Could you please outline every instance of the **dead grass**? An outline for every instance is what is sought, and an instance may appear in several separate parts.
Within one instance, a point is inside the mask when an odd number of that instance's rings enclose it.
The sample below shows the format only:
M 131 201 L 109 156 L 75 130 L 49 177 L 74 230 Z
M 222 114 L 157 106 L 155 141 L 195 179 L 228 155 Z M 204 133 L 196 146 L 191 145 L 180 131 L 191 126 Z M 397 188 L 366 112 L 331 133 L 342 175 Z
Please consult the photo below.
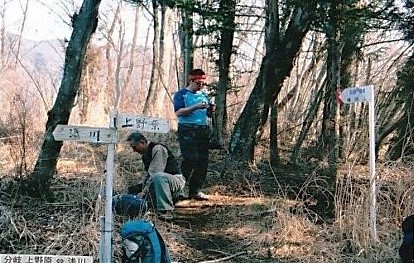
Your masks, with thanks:
M 230 181 L 222 182 L 219 173 L 223 157 L 214 152 L 205 189 L 214 196 L 211 202 L 183 201 L 177 205 L 176 220 L 172 223 L 161 222 L 152 218 L 168 243 L 174 260 L 187 263 L 198 262 L 237 255 L 225 262 L 358 262 L 398 262 L 397 249 L 400 243 L 399 225 L 404 217 L 414 212 L 414 179 L 411 164 L 378 164 L 378 204 L 377 227 L 379 242 L 372 245 L 369 234 L 369 212 L 368 206 L 369 186 L 366 181 L 370 173 L 365 166 L 346 167 L 340 170 L 336 185 L 337 193 L 330 193 L 325 187 L 325 179 L 316 170 L 310 173 L 285 167 L 271 169 L 263 164 L 252 167 L 239 166 L 231 170 Z M 100 218 L 103 213 L 102 191 L 104 183 L 104 164 L 106 156 L 106 147 L 94 147 L 80 144 L 66 146 L 63 150 L 57 177 L 53 182 L 54 202 L 46 203 L 24 196 L 17 196 L 5 191 L 6 181 L 13 181 L 11 177 L 4 176 L 0 186 L 0 253 L 20 253 L 98 256 L 100 234 L 99 230 Z M 141 172 L 139 157 L 121 144 L 117 149 L 116 169 L 117 173 L 114 179 L 114 191 L 125 192 L 127 186 L 137 181 L 137 175 Z M 316 191 L 325 195 L 333 194 L 335 198 L 336 214 L 332 220 L 324 220 L 313 207 L 319 200 L 312 194 Z M 118 229 L 127 218 L 115 216 L 114 246 L 115 262 L 119 262 L 119 243 Z

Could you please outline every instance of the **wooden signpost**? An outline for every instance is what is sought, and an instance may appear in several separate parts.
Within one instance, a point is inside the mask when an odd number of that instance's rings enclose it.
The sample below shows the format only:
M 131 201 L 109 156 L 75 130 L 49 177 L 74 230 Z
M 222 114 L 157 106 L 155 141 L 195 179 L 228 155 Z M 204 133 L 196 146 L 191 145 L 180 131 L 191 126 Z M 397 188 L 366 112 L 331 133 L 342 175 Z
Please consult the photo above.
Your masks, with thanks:
M 53 133 L 54 139 L 57 141 L 76 141 L 81 142 L 100 143 L 104 144 L 117 143 L 117 133 L 116 129 L 112 128 L 105 128 L 93 127 L 79 126 L 61 125 L 57 125 Z
M 337 93 L 337 99 L 339 99 L 339 102 L 346 103 L 365 102 L 369 102 L 369 152 L 370 174 L 370 227 L 371 237 L 374 242 L 378 241 L 377 240 L 376 221 L 376 213 L 377 209 L 376 198 L 376 181 L 375 158 L 375 108 L 374 89 L 373 85 L 366 86 L 347 88 Z
M 105 215 L 101 220 L 101 233 L 99 259 L 99 263 L 112 263 L 112 237 L 113 225 L 112 202 L 113 183 L 114 171 L 114 165 L 115 145 L 119 142 L 118 137 L 118 130 L 123 128 L 133 130 L 158 133 L 166 133 L 170 130 L 169 121 L 151 117 L 122 113 L 112 112 L 110 118 L 110 124 L 108 128 L 80 126 L 62 125 L 58 125 L 53 132 L 54 139 L 57 141 L 71 141 L 108 144 L 108 153 L 106 161 L 105 194 Z M 67 262 L 70 263 L 91 263 L 89 262 Z M 0 262 L 1 263 L 16 263 L 14 262 Z M 57 263 L 66 263 L 62 261 Z

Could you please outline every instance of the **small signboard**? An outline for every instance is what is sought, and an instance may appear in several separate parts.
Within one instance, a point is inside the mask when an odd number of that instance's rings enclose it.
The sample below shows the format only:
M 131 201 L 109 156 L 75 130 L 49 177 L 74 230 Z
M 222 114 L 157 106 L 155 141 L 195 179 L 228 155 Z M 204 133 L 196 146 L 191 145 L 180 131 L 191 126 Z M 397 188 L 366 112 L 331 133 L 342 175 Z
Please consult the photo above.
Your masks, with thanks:
M 347 88 L 343 90 L 339 93 L 339 100 L 344 103 L 351 104 L 349 103 L 362 102 L 372 102 L 373 94 L 373 87 L 374 86 L 370 85 L 369 86 L 355 87 Z
M 140 116 L 129 114 L 122 113 L 118 113 L 116 121 L 116 127 L 119 129 L 125 128 L 128 129 L 132 129 L 142 131 L 158 133 L 166 133 L 170 130 L 170 126 L 168 120 L 145 116 Z
M 83 126 L 78 126 L 62 125 L 58 124 L 53 132 L 54 139 L 57 141 L 76 141 L 81 142 L 100 143 L 109 144 L 113 143 L 117 143 L 117 130 L 110 128 L 91 127 Z
M 13 254 L 0 254 L 0 263 L 93 263 L 93 257 L 89 256 L 69 256 L 47 255 L 33 255 Z

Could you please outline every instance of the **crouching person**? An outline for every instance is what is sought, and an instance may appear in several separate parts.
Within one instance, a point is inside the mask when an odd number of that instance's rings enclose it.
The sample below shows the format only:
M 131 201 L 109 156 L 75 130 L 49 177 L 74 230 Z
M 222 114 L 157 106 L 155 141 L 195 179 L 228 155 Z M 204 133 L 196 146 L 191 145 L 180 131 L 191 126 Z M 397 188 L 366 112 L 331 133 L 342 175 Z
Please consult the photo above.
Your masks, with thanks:
M 129 135 L 126 141 L 127 141 L 134 152 L 137 152 L 142 155 L 142 159 L 147 176 L 145 177 L 142 190 L 137 196 L 144 197 L 152 202 L 153 206 L 156 210 L 158 218 L 165 220 L 172 220 L 173 218 L 174 203 L 179 199 L 183 192 L 185 184 L 185 178 L 181 173 L 179 164 L 176 158 L 168 148 L 168 147 L 160 143 L 149 142 L 140 132 L 134 132 Z

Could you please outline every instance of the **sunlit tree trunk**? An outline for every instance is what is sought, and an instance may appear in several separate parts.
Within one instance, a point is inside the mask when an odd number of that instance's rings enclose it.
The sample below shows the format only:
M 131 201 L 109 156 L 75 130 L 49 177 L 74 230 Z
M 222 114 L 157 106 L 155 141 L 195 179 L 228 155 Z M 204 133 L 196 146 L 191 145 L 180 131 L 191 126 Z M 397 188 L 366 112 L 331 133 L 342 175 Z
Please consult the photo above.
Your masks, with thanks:
M 98 102 L 101 97 L 96 95 L 99 93 L 104 91 L 98 88 L 100 86 L 98 82 L 100 65 L 101 65 L 99 56 L 100 56 L 99 49 L 89 46 L 87 49 L 84 64 L 83 73 L 81 78 L 81 82 L 78 94 L 77 103 L 79 110 L 79 120 L 80 124 L 84 124 L 90 122 L 90 112 L 92 106 L 96 109 L 97 100 Z M 98 112 L 93 110 L 92 112 Z
M 129 60 L 128 70 L 126 76 L 125 83 L 124 81 L 124 86 L 125 86 L 129 85 L 131 81 L 131 77 L 133 70 L 135 66 L 135 61 L 136 49 L 137 41 L 139 36 L 138 34 L 139 30 L 138 30 L 140 22 L 140 12 L 141 8 L 138 4 L 135 8 L 135 20 L 134 25 L 133 34 L 130 53 Z
M 85 124 L 88 120 L 88 111 L 90 99 L 91 80 L 90 76 L 89 71 L 90 66 L 86 65 L 84 70 L 85 70 L 83 77 L 82 76 L 81 86 L 78 93 L 78 98 L 79 114 L 80 124 Z
M 194 63 L 194 49 L 193 36 L 194 32 L 193 27 L 193 14 L 192 7 L 193 5 L 191 1 L 187 1 L 188 5 L 183 6 L 180 10 L 181 10 L 181 17 L 182 21 L 180 27 L 180 31 L 179 31 L 181 51 L 182 67 L 183 68 L 182 73 L 179 77 L 179 86 L 184 88 L 187 84 L 187 78 L 190 71 L 193 67 Z
M 106 39 L 107 41 L 105 49 L 105 56 L 107 69 L 106 80 L 105 85 L 107 86 L 103 95 L 105 103 L 104 109 L 106 114 L 110 113 L 112 109 L 111 106 L 113 106 L 115 101 L 114 94 L 109 92 L 114 89 L 115 85 L 115 72 L 114 68 L 115 68 L 113 61 L 112 52 L 111 52 L 115 45 L 113 38 L 113 34 L 114 34 L 117 22 L 120 18 L 119 19 L 121 9 L 121 5 L 119 2 L 115 11 L 114 17 L 106 34 Z
M 172 21 L 173 11 L 167 7 L 162 2 L 160 6 L 160 11 L 158 11 L 158 3 L 154 0 L 153 2 L 154 18 L 154 30 L 153 53 L 153 65 L 148 93 L 145 103 L 143 114 L 154 116 L 165 113 L 165 107 L 164 103 L 169 86 L 170 74 L 170 70 L 172 63 L 172 34 L 171 36 L 172 28 Z
M 44 140 L 33 172 L 28 179 L 26 187 L 29 195 L 38 196 L 50 197 L 50 191 L 49 184 L 56 170 L 56 166 L 58 158 L 63 142 L 54 140 L 52 133 L 58 124 L 67 124 L 72 110 L 79 87 L 86 50 L 91 37 L 97 26 L 98 18 L 98 10 L 101 0 L 85 0 L 73 25 L 73 31 L 66 51 L 65 62 L 62 81 L 53 108 L 49 111 Z

